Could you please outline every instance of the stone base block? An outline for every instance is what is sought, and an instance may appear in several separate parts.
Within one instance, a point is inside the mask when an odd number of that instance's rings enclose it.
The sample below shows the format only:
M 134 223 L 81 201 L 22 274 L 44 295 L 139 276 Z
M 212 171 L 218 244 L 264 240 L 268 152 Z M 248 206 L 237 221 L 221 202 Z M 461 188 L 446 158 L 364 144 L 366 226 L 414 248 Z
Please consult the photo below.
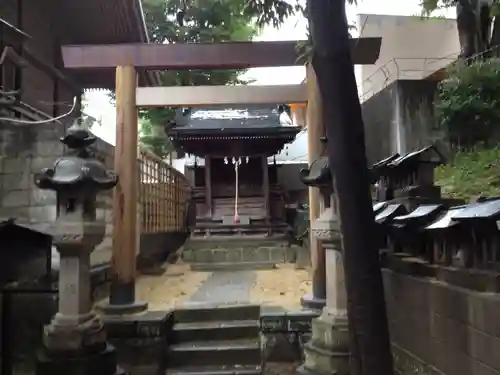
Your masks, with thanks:
M 347 318 L 339 318 L 332 314 L 328 313 L 328 309 L 324 309 L 320 316 L 312 320 L 311 325 L 312 337 L 311 341 L 314 346 L 321 348 L 327 348 L 333 351 L 338 351 L 347 352 L 349 345 L 349 336 Z
M 117 358 L 115 349 L 111 345 L 107 345 L 104 350 L 94 353 L 90 353 L 86 355 L 71 356 L 66 353 L 59 355 L 49 354 L 43 350 L 39 353 L 37 360 L 35 374 L 40 375 L 123 375 L 124 371 L 117 366 Z
M 296 374 L 299 375 L 317 375 L 314 372 L 305 367 L 304 363 L 303 365 L 299 366 L 296 370 Z M 329 375 L 331 375 L 330 373 Z
M 340 375 L 349 375 L 349 352 L 338 352 L 316 347 L 310 342 L 305 345 L 304 350 L 305 359 L 303 367 L 311 372 L 311 373 L 319 375 L 329 375 L 333 374 Z
M 118 364 L 125 369 L 128 375 L 156 375 L 162 373 L 166 366 L 165 362 L 167 350 L 171 329 L 173 323 L 172 314 L 166 311 L 150 311 L 142 314 L 114 316 L 107 315 L 102 318 L 108 335 L 108 339 L 116 348 L 118 359 Z
M 347 319 L 344 317 L 339 318 L 324 308 L 321 316 L 312 320 L 312 336 L 310 341 L 304 345 L 304 355 L 305 359 L 303 371 L 308 371 L 316 374 L 325 375 L 329 374 L 346 375 L 349 373 L 348 331 L 347 324 Z
M 326 303 L 326 299 L 317 298 L 311 294 L 307 294 L 302 297 L 300 302 L 302 307 L 308 309 L 318 310 L 322 310 L 325 307 Z

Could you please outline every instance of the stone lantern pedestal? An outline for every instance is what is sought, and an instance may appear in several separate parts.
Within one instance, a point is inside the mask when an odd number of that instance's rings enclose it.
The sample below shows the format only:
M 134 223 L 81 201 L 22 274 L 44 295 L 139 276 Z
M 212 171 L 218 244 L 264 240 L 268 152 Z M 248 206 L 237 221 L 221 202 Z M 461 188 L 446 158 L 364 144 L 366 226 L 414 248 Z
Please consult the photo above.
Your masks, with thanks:
M 37 359 L 36 368 L 36 375 L 114 375 L 123 373 L 117 366 L 116 352 L 107 342 L 103 324 L 92 308 L 90 276 L 90 254 L 103 239 L 105 234 L 105 222 L 96 220 L 96 196 L 101 191 L 113 188 L 118 181 L 117 176 L 91 155 L 87 148 L 97 139 L 87 131 L 76 124 L 69 128 L 66 137 L 60 140 L 70 149 L 68 155 L 57 160 L 53 167 L 45 169 L 35 175 L 35 183 L 39 188 L 55 191 L 57 195 L 58 211 L 54 229 L 53 243 L 60 253 L 59 292 L 58 311 L 50 324 L 44 328 L 43 347 Z
M 333 374 L 341 375 L 349 373 L 349 345 L 347 311 L 347 303 L 341 242 L 340 224 L 335 212 L 335 200 L 333 195 L 330 195 L 330 204 L 317 220 L 311 224 L 312 234 L 320 241 L 326 252 L 326 304 L 320 316 L 312 321 L 312 340 L 306 344 L 304 349 L 305 355 L 305 363 L 296 371 L 300 374 L 322 374 L 326 375 Z

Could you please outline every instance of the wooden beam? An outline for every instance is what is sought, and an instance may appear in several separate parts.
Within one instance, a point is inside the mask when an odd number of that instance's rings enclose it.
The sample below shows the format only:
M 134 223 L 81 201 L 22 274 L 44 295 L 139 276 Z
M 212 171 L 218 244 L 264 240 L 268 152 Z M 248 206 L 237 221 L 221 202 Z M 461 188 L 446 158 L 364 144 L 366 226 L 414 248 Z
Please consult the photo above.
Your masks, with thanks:
M 272 42 L 244 42 L 171 44 L 127 44 L 105 45 L 67 45 L 62 47 L 62 54 L 65 67 L 72 69 L 90 69 L 94 68 L 111 69 L 121 65 L 130 65 L 140 68 L 153 70 L 208 69 L 241 69 L 261 67 L 300 66 L 305 62 L 297 48 L 298 41 L 276 41 Z M 381 38 L 352 38 L 350 43 L 354 64 L 374 64 L 378 58 L 381 44 Z
M 252 85 L 230 86 L 196 86 L 146 87 L 141 87 L 137 89 L 136 98 L 137 107 L 160 107 L 171 106 L 176 107 L 181 106 L 225 105 L 246 104 L 267 104 L 290 103 L 307 103 L 307 87 L 303 84 L 297 85 L 284 85 L 268 86 Z

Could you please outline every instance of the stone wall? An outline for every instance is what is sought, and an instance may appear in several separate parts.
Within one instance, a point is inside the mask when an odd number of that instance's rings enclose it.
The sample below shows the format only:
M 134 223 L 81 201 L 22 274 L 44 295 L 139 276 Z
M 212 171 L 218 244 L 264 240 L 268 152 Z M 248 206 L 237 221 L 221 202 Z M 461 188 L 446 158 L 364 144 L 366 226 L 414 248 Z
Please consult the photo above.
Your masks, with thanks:
M 434 114 L 433 102 L 436 93 L 437 83 L 433 81 L 421 80 L 397 80 L 361 104 L 365 126 L 365 134 L 366 150 L 368 162 L 372 164 L 396 152 L 407 153 L 426 146 L 432 143 L 436 143 L 442 151 L 447 148 L 447 144 L 443 141 L 446 135 L 441 131 L 436 130 L 436 122 Z
M 500 329 L 497 323 L 500 310 L 500 295 L 491 293 L 482 293 L 452 286 L 429 278 L 415 277 L 393 271 L 385 268 L 383 274 L 390 332 L 393 347 L 394 365 L 399 375 L 491 375 L 500 374 L 500 358 L 498 354 L 500 347 Z M 289 362 L 300 360 L 297 349 L 309 339 L 311 319 L 318 315 L 311 312 L 303 311 L 298 313 L 290 312 L 262 312 L 261 322 L 265 361 Z
M 24 223 L 28 223 L 35 229 L 45 233 L 51 233 L 52 224 L 56 216 L 56 197 L 54 192 L 38 189 L 34 183 L 34 174 L 43 168 L 51 167 L 58 158 L 64 155 L 64 145 L 58 140 L 65 134 L 66 126 L 62 124 L 52 124 L 22 125 L 0 122 L 0 217 L 5 218 L 13 217 Z M 97 265 L 110 260 L 112 221 L 111 213 L 112 201 L 112 192 L 105 192 L 98 197 L 98 217 L 106 220 L 106 238 L 92 254 L 92 263 Z M 109 168 L 113 168 L 113 146 L 99 139 L 95 147 L 96 154 Z
M 428 278 L 419 278 L 384 270 L 384 280 L 390 330 L 396 366 L 401 375 L 417 374 L 428 375 L 442 374 L 451 375 L 489 375 L 500 374 L 500 357 L 497 353 L 500 349 L 500 329 L 498 323 L 498 315 L 500 311 L 500 298 L 497 294 L 476 292 L 456 287 Z
M 1 182 L 0 199 L 0 217 L 16 217 L 20 220 L 32 223 L 35 227 L 43 232 L 49 230 L 50 226 L 56 215 L 56 198 L 54 192 L 39 190 L 34 183 L 34 173 L 46 167 L 50 167 L 58 157 L 63 155 L 63 146 L 58 140 L 64 133 L 64 125 L 56 124 L 28 125 L 22 125 L 7 123 L 0 123 L 0 178 Z

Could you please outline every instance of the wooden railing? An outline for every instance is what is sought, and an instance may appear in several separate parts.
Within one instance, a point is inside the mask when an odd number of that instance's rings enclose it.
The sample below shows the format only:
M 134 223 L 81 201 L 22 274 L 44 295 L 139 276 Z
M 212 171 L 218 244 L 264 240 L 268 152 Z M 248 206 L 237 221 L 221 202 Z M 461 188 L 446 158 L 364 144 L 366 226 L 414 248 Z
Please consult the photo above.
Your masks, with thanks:
M 191 191 L 189 183 L 185 176 L 163 160 L 151 153 L 145 150 L 139 150 L 139 173 L 140 177 L 139 194 L 139 198 L 141 214 L 141 233 L 145 234 L 149 234 L 171 232 L 180 232 L 186 230 L 186 217 Z

